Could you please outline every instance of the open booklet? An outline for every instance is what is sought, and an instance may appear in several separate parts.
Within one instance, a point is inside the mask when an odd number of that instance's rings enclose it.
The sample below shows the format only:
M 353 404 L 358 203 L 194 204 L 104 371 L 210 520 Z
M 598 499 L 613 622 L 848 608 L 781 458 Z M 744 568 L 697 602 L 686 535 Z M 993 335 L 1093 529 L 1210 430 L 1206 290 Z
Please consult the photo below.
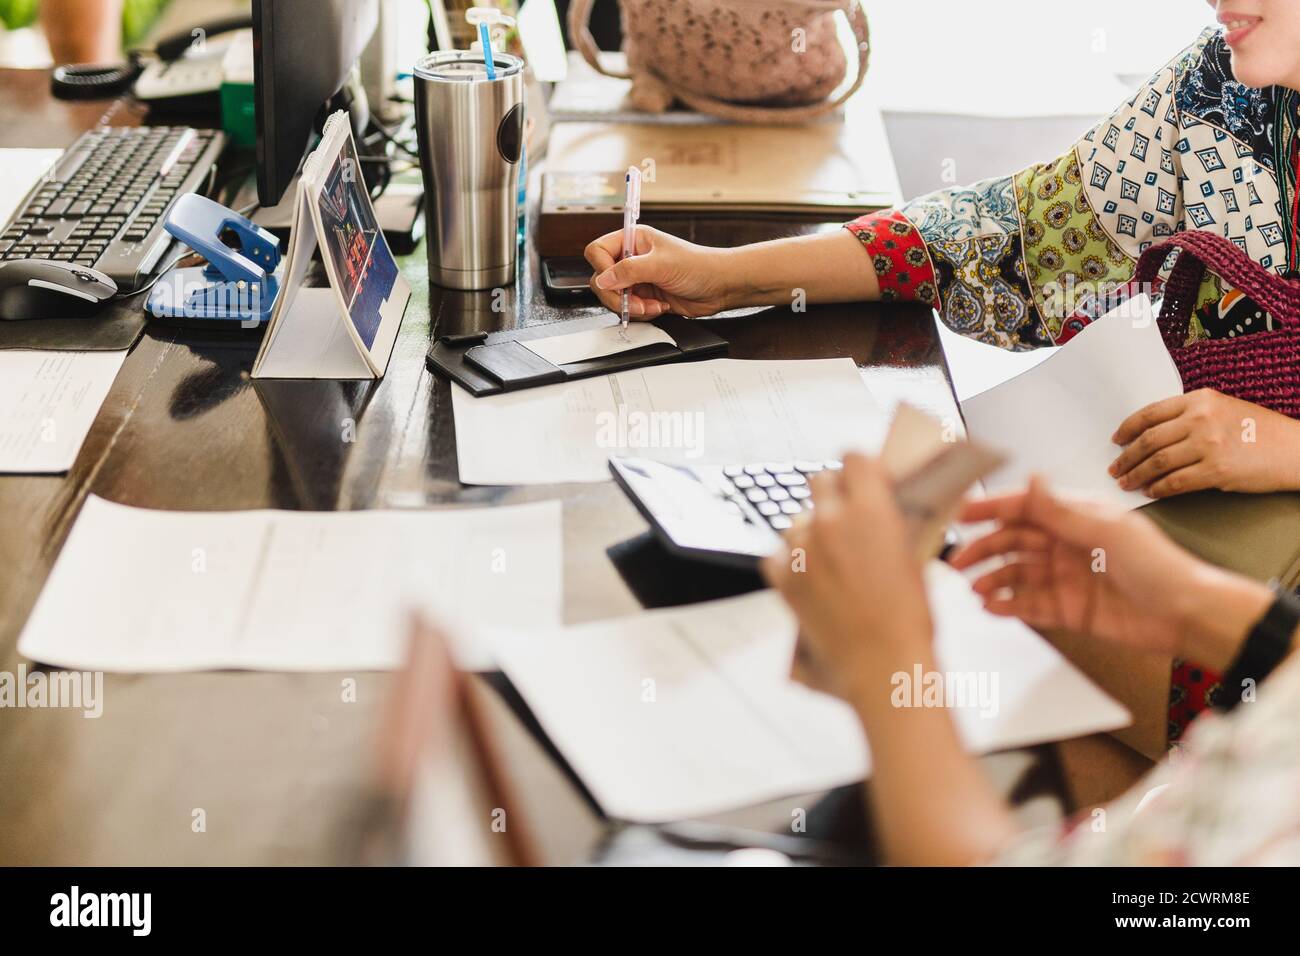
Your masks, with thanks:
M 378 225 L 361 170 L 347 114 L 340 110 L 327 120 L 320 144 L 305 162 L 297 194 L 283 283 L 252 372 L 254 378 L 364 379 L 383 376 L 411 292 L 402 275 Z M 318 245 L 322 248 L 328 287 L 304 287 L 304 280 Z

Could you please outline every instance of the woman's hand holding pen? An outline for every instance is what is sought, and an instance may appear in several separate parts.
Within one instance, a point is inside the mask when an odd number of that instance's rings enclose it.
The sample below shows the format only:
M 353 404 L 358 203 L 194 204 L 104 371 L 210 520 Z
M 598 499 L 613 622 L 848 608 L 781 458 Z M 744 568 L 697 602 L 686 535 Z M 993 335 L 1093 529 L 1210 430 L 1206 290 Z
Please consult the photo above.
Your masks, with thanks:
M 623 231 L 611 232 L 593 241 L 585 248 L 584 256 L 596 272 L 590 285 L 604 305 L 616 313 L 621 311 L 623 290 L 629 290 L 629 313 L 632 318 L 646 320 L 667 313 L 696 317 L 711 315 L 733 306 L 726 276 L 729 250 L 700 246 L 643 225 L 636 225 L 636 255 L 620 259 L 623 246 Z
M 817 303 L 874 301 L 881 295 L 870 257 L 864 254 L 860 241 L 849 231 L 842 229 L 727 248 L 701 246 L 643 225 L 636 225 L 636 255 L 621 259 L 624 237 L 621 230 L 601 236 L 586 247 L 584 255 L 595 271 L 591 286 L 603 304 L 617 314 L 622 310 L 622 289 L 630 289 L 629 310 L 632 317 L 645 320 L 669 313 L 695 318 L 742 306 L 789 306 L 796 302 Z

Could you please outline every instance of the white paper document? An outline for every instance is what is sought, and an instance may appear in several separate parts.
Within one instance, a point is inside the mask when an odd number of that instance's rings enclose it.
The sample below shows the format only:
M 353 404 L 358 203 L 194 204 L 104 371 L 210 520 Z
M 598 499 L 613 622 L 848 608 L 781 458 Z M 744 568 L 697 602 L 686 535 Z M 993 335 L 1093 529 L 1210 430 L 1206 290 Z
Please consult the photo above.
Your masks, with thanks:
M 68 471 L 77 457 L 86 436 L 125 359 L 127 351 L 98 351 L 86 352 L 18 350 L 4 350 L 0 352 L 0 473 L 60 473 Z
M 560 503 L 554 501 L 486 509 L 414 511 L 296 512 L 291 511 L 173 512 L 133 508 L 88 497 L 19 640 L 19 652 L 37 661 L 77 669 L 144 672 L 229 668 L 303 671 L 391 669 L 403 663 L 408 611 L 417 609 L 446 626 L 461 668 L 485 667 L 483 634 L 493 628 L 558 625 L 562 619 Z
M 796 361 L 752 361 L 724 359 L 664 365 L 478 398 L 451 383 L 460 480 L 467 484 L 491 485 L 607 481 L 610 477 L 606 461 L 613 454 L 631 454 L 677 464 L 697 464 L 832 458 L 855 448 L 877 449 L 888 423 L 851 358 Z
M 788 680 L 797 627 L 778 595 L 765 591 L 731 599 L 526 635 L 497 635 L 495 656 L 544 728 L 606 813 L 617 819 L 658 822 L 703 815 L 852 782 L 869 773 L 870 759 L 856 719 L 846 705 Z M 926 571 L 940 667 L 970 689 L 966 706 L 952 709 L 963 740 L 972 752 L 984 752 L 1118 728 L 1130 722 L 1128 712 L 1092 684 L 1041 637 L 1017 621 L 988 615 L 961 574 L 935 561 Z
M 1055 489 L 1089 496 L 1133 509 L 1151 501 L 1138 491 L 1122 491 L 1106 469 L 1123 450 L 1110 439 L 1123 420 L 1148 404 L 1183 393 L 1181 378 L 1160 336 L 1148 296 L 1138 296 L 1090 324 L 1040 364 L 1010 380 L 962 402 L 963 414 L 971 437 L 1010 454 L 1008 463 L 984 481 L 989 492 L 1022 487 L 1034 473 L 1044 476 Z
M 1058 347 L 1046 347 L 1020 352 L 1009 351 L 959 334 L 949 329 L 936 315 L 935 324 L 958 402 L 964 403 L 970 398 L 1007 381 L 1039 364 L 1056 351 Z
M 0 221 L 7 221 L 29 191 L 63 155 L 64 149 L 25 148 L 0 148 Z
M 659 343 L 675 345 L 675 340 L 664 330 L 648 322 L 630 322 L 625 330 L 619 324 L 555 336 L 523 340 L 518 343 L 556 366 L 619 353 Z

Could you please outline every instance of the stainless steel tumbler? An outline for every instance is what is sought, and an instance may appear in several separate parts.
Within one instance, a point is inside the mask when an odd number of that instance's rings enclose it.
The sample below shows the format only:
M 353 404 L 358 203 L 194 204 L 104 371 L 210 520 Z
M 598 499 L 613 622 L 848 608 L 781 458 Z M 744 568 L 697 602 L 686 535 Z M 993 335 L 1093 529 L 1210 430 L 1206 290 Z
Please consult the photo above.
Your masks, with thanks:
M 523 61 L 509 54 L 494 54 L 495 79 L 489 79 L 482 52 L 441 51 L 419 59 L 414 70 L 417 135 L 425 194 L 426 237 L 430 279 L 441 286 L 469 290 L 505 286 L 514 281 L 517 237 L 517 181 L 523 134 Z

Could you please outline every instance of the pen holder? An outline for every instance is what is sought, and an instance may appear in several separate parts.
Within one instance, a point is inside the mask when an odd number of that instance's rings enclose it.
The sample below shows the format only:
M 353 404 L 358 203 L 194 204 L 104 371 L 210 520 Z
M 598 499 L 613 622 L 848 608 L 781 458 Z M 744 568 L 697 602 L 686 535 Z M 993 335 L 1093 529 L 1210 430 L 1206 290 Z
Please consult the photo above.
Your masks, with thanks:
M 482 51 L 443 51 L 419 59 L 414 70 L 417 135 L 425 193 L 426 239 L 430 279 L 441 286 L 466 290 L 500 287 L 514 282 L 517 241 L 517 177 L 523 137 L 523 60 L 501 52 L 494 55 L 495 78 L 490 78 Z

